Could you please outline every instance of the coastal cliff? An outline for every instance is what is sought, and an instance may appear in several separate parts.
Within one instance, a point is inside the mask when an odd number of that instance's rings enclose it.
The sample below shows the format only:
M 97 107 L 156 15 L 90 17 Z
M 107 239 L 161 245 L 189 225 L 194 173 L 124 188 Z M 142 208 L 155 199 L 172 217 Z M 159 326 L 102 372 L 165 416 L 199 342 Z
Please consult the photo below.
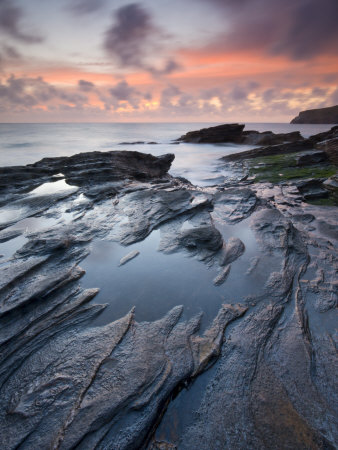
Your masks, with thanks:
M 291 124 L 338 124 L 338 105 L 330 107 L 317 109 L 301 111 L 298 116 L 291 120 Z

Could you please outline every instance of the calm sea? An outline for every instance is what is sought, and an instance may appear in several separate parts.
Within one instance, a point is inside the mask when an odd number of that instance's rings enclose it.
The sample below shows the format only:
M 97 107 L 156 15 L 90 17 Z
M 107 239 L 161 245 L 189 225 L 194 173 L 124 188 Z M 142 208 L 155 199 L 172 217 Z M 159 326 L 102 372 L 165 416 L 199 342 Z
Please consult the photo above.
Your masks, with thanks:
M 167 153 L 175 153 L 176 157 L 171 170 L 171 174 L 183 176 L 197 184 L 209 184 L 202 181 L 213 176 L 213 168 L 218 158 L 226 154 L 244 150 L 251 147 L 228 144 L 216 145 L 206 144 L 202 145 L 190 144 L 174 145 L 170 143 L 188 131 L 215 125 L 219 123 L 75 123 L 65 124 L 0 124 L 0 166 L 23 165 L 35 162 L 45 157 L 68 156 L 78 153 L 97 150 L 101 151 L 120 150 L 135 150 L 156 155 Z M 297 125 L 273 123 L 247 123 L 245 130 L 254 129 L 260 131 L 287 132 L 299 130 L 304 137 L 330 129 L 332 125 Z M 140 145 L 120 145 L 121 142 L 131 142 L 133 141 L 157 142 L 157 145 L 148 144 Z

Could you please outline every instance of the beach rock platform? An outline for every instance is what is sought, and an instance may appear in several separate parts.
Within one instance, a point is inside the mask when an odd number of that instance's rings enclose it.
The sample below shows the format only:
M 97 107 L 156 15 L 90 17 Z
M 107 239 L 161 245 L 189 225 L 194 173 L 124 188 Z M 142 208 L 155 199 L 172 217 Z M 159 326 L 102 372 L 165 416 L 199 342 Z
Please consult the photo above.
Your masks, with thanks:
M 306 204 L 294 183 L 256 183 L 246 179 L 210 188 L 197 187 L 167 173 L 175 155 L 154 156 L 124 151 L 118 152 L 95 152 L 59 158 L 47 158 L 27 166 L 8 167 L 0 169 L 0 243 L 15 243 L 14 250 L 0 259 L 0 448 L 7 449 L 206 449 L 335 449 L 338 443 L 336 326 L 337 320 L 337 208 Z M 159 252 L 167 258 L 171 256 L 187 258 L 209 273 L 213 298 L 205 298 L 205 310 L 216 300 L 217 311 L 209 322 L 204 322 L 203 312 L 186 317 L 184 308 L 178 304 L 157 320 L 137 321 L 134 308 L 126 314 L 107 324 L 97 324 L 96 318 L 104 314 L 107 306 L 96 301 L 100 286 L 83 287 L 84 270 L 80 266 L 90 252 L 92 242 L 99 239 L 126 247 L 122 267 L 115 266 L 110 270 L 126 270 L 142 257 L 142 252 L 130 252 L 128 246 L 143 241 L 155 231 L 160 233 Z M 35 219 L 45 225 L 37 230 L 27 230 L 27 221 Z M 243 126 L 231 130 L 232 139 L 242 138 Z M 179 291 L 180 287 L 171 277 L 166 283 Z M 190 290 L 201 287 L 196 276 Z M 306 151 L 307 140 L 296 141 Z

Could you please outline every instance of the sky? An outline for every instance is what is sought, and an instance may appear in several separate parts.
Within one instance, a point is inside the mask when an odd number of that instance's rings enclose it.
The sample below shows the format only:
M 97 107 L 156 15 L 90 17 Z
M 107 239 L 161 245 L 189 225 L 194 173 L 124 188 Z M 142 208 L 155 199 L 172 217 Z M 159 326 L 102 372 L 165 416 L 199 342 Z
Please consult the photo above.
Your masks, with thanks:
M 235 122 L 288 122 L 302 110 L 330 106 L 338 104 L 338 0 L 145 0 L 138 2 L 114 0 L 0 0 L 0 122 Z

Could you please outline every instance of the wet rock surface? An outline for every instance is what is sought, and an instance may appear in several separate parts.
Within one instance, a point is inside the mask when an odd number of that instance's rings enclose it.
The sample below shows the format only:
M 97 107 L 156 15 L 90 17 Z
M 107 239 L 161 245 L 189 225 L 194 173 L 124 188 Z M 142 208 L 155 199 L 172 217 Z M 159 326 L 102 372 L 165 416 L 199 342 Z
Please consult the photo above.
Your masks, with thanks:
M 10 256 L 0 259 L 0 447 L 8 449 L 56 448 L 61 449 L 132 449 L 145 448 L 214 449 L 335 448 L 338 442 L 336 355 L 337 259 L 337 209 L 306 204 L 298 187 L 293 182 L 281 184 L 253 183 L 246 179 L 210 188 L 201 188 L 167 174 L 174 155 L 154 157 L 133 152 L 94 152 L 67 158 L 48 158 L 30 166 L 1 169 L 1 220 L 0 245 L 23 238 Z M 125 247 L 119 268 L 117 263 L 111 270 L 126 270 L 141 259 L 143 251 L 128 251 L 128 245 L 140 243 L 157 230 L 160 234 L 158 251 L 167 259 L 172 255 L 195 259 L 205 271 L 210 271 L 210 283 L 218 303 L 218 313 L 206 324 L 201 314 L 187 316 L 179 304 L 157 321 L 136 321 L 134 310 L 105 325 L 95 325 L 96 318 L 105 313 L 106 305 L 95 302 L 100 286 L 83 287 L 84 270 L 80 266 L 89 253 L 94 239 L 116 242 Z M 175 428 L 163 436 L 159 432 L 167 425 Z M 183 401 L 185 395 L 194 397 L 194 404 Z M 60 190 L 49 191 L 61 179 Z M 36 229 L 30 228 L 35 220 L 41 225 Z M 208 308 L 211 298 L 206 298 L 204 308 Z M 176 280 L 162 278 L 170 285 Z M 177 403 L 178 416 L 172 416 Z
M 284 144 L 278 145 L 273 145 L 245 151 L 234 154 L 227 155 L 221 158 L 224 161 L 239 161 L 254 158 L 275 155 L 294 153 L 311 150 L 312 148 L 312 142 L 303 138 L 302 140 Z

